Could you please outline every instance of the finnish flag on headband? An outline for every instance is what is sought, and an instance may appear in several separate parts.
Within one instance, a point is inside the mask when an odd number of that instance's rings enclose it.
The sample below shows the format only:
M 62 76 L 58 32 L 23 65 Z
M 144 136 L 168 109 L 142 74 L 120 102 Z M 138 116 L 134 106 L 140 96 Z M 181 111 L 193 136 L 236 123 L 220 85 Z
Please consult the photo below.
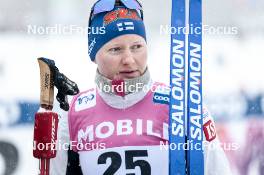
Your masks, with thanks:
M 132 22 L 120 22 L 122 23 L 117 23 L 118 31 L 130 30 L 134 30 L 134 23 Z

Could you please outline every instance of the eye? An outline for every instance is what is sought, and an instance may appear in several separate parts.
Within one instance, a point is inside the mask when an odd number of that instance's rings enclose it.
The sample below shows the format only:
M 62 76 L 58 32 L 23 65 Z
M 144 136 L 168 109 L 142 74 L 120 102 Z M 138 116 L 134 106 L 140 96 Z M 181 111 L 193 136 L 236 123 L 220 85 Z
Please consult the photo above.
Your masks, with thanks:
M 144 46 L 140 44 L 136 44 L 131 47 L 133 50 L 138 49 L 139 49 Z
M 111 48 L 107 51 L 114 53 L 121 51 L 121 47 L 113 47 L 115 48 Z

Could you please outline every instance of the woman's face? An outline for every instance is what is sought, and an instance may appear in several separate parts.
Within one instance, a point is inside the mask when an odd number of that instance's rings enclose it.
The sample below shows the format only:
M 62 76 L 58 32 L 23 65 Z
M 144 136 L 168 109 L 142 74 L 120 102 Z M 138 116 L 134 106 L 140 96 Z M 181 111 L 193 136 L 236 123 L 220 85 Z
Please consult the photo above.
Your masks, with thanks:
M 95 61 L 98 66 L 98 69 L 100 73 L 111 80 L 116 79 L 129 79 L 137 77 L 143 74 L 146 68 L 147 64 L 147 50 L 146 43 L 144 39 L 138 35 L 132 34 L 126 34 L 128 35 L 123 35 L 113 39 L 107 43 L 97 52 L 96 56 Z

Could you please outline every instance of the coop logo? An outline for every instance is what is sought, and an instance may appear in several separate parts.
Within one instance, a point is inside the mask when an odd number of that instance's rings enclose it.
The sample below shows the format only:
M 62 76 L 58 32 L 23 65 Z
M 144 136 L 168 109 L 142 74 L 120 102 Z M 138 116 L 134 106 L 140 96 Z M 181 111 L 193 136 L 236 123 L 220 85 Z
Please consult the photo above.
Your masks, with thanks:
M 155 93 L 153 97 L 153 102 L 156 103 L 165 104 L 169 104 L 169 100 L 170 102 L 169 97 L 170 99 L 169 95 L 159 93 Z
M 172 40 L 171 69 L 171 73 L 170 77 L 171 81 L 171 97 L 170 106 L 171 116 L 170 114 L 171 122 L 171 132 L 173 133 L 169 133 L 173 136 L 180 137 L 182 138 L 185 135 L 184 130 L 185 111 L 184 110 L 185 105 L 184 100 L 185 102 L 184 90 L 185 86 L 184 85 L 184 76 L 185 58 L 184 60 L 185 54 L 185 45 L 184 41 L 175 39 Z
M 190 135 L 192 139 L 202 141 L 202 97 L 201 90 L 202 92 L 201 85 L 201 73 L 202 69 L 201 56 L 201 45 L 196 43 L 190 42 L 190 47 L 189 54 L 190 58 L 189 63 L 189 69 L 190 73 L 189 82 L 189 103 L 190 111 L 189 109 L 190 125 Z
M 76 101 L 75 106 L 75 110 L 78 111 L 79 111 L 90 108 L 96 105 L 96 93 L 95 89 L 90 89 L 92 90 L 89 90 L 85 93 L 81 94 Z

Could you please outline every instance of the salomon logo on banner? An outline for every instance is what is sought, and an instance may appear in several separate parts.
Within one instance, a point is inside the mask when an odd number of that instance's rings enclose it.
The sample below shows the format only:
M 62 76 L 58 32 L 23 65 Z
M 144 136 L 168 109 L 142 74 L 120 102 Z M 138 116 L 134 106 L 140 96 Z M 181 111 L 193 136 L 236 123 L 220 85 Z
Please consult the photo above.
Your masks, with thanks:
M 170 104 L 169 103 L 170 96 L 165 94 L 155 93 L 154 92 L 153 101 L 155 103 L 166 104 Z
M 134 23 L 132 22 L 125 22 L 121 23 L 117 23 L 117 26 L 119 31 L 130 30 L 134 30 Z

